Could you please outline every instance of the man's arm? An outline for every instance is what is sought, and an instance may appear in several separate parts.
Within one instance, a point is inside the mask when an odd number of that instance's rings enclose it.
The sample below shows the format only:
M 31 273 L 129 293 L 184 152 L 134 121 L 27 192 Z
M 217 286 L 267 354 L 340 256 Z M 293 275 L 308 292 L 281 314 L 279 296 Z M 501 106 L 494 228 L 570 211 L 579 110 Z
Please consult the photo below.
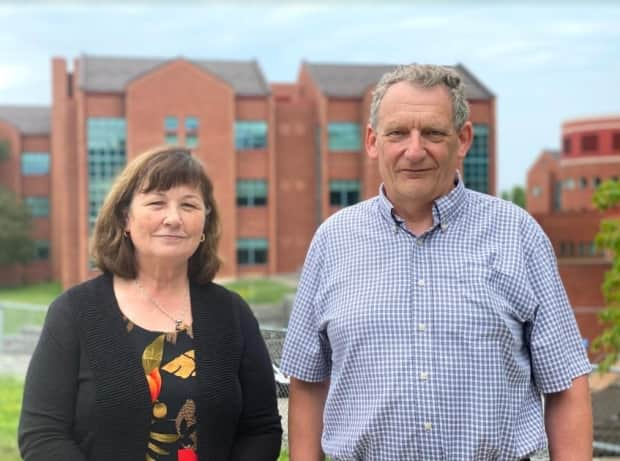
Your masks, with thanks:
M 315 383 L 302 381 L 291 377 L 289 388 L 289 410 L 288 419 L 290 460 L 295 461 L 324 461 L 324 454 L 321 447 L 321 438 L 323 426 L 323 412 L 329 386 L 329 380 Z
M 545 395 L 545 423 L 549 444 L 550 458 L 554 461 L 583 461 L 592 459 L 593 422 L 588 379 L 586 374 L 573 380 L 571 387 L 563 391 Z

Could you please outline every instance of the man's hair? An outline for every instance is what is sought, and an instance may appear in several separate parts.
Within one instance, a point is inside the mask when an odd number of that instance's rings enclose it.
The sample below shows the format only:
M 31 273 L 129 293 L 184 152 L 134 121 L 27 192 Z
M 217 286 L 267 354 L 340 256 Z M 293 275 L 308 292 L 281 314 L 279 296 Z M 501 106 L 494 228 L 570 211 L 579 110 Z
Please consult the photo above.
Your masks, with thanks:
M 469 106 L 464 93 L 464 85 L 460 76 L 455 70 L 444 66 L 419 64 L 411 64 L 404 66 L 399 66 L 394 70 L 383 75 L 377 84 L 372 94 L 372 99 L 370 110 L 369 122 L 373 130 L 377 130 L 379 108 L 384 95 L 392 85 L 404 81 L 422 88 L 431 88 L 442 84 L 449 92 L 452 103 L 453 121 L 455 127 L 458 131 L 463 127 L 469 116 Z
M 93 231 L 91 243 L 91 255 L 96 266 L 101 270 L 128 279 L 137 278 L 138 270 L 134 247 L 130 237 L 124 234 L 128 217 L 129 207 L 135 194 L 141 192 L 166 191 L 176 186 L 186 185 L 196 187 L 200 190 L 206 210 L 204 229 L 205 239 L 190 258 L 188 264 L 188 278 L 198 283 L 206 283 L 212 280 L 220 266 L 217 250 L 220 233 L 220 222 L 213 194 L 213 186 L 201 163 L 185 148 L 168 146 L 147 151 L 130 161 L 114 182 L 99 212 Z

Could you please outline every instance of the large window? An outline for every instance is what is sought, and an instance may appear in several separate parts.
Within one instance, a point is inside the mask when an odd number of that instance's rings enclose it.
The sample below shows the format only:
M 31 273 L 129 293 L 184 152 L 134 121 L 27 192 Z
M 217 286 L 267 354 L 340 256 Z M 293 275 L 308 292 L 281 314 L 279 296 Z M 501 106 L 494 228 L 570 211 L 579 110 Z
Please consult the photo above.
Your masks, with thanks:
M 345 122 L 333 122 L 328 124 L 328 149 L 335 152 L 342 151 L 361 151 L 361 132 L 359 123 Z
M 264 180 L 238 180 L 236 186 L 237 202 L 237 206 L 244 207 L 253 207 L 266 205 L 267 201 L 267 182 Z
M 110 187 L 113 180 L 124 166 L 126 161 L 125 143 L 126 139 L 126 122 L 124 118 L 89 118 L 87 122 L 88 166 L 89 177 L 88 192 L 89 205 L 88 212 L 89 223 L 92 228 L 101 205 Z
M 48 260 L 50 255 L 50 242 L 46 240 L 36 240 L 34 243 L 34 260 Z
M 474 136 L 472 144 L 468 153 L 464 161 L 464 182 L 467 187 L 474 190 L 485 193 L 489 192 L 488 181 L 488 160 L 489 152 L 488 131 L 488 126 L 483 124 L 474 124 Z
M 49 197 L 33 196 L 29 196 L 24 198 L 24 202 L 29 208 L 33 217 L 49 217 Z
M 186 147 L 190 148 L 194 148 L 198 146 L 198 140 L 199 118 L 191 116 L 185 118 L 185 143 Z
M 263 264 L 267 263 L 268 253 L 268 244 L 266 239 L 260 238 L 256 238 L 252 239 L 238 239 L 237 244 L 237 263 L 240 265 L 248 265 Z
M 267 146 L 267 123 L 264 121 L 235 121 L 235 144 L 236 150 L 262 149 Z
M 49 153 L 45 152 L 23 152 L 21 156 L 21 171 L 23 176 L 45 175 L 49 174 L 50 164 L 50 160 Z
M 343 207 L 355 204 L 359 201 L 360 193 L 360 183 L 356 180 L 333 180 L 329 182 L 330 201 L 330 205 Z

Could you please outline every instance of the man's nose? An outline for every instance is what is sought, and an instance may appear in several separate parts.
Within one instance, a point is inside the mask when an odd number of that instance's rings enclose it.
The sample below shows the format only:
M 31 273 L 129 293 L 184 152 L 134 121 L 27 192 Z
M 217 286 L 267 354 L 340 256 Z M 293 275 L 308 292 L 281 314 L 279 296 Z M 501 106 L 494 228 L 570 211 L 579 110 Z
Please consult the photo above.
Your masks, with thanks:
M 426 154 L 422 136 L 418 130 L 412 130 L 407 140 L 406 149 L 404 155 L 409 159 L 413 161 L 421 160 Z

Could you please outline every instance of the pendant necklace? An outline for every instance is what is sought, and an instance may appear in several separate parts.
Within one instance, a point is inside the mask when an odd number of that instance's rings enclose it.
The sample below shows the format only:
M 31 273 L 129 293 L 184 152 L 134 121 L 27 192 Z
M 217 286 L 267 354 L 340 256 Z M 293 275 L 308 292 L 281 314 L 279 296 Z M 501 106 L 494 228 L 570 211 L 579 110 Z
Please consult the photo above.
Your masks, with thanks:
M 171 320 L 174 324 L 176 333 L 184 329 L 183 319 L 183 315 L 179 318 L 174 317 L 158 302 L 148 294 L 146 290 L 137 279 L 134 279 L 134 283 L 144 298 L 150 302 L 155 308 Z M 184 310 L 181 314 L 185 313 Z

